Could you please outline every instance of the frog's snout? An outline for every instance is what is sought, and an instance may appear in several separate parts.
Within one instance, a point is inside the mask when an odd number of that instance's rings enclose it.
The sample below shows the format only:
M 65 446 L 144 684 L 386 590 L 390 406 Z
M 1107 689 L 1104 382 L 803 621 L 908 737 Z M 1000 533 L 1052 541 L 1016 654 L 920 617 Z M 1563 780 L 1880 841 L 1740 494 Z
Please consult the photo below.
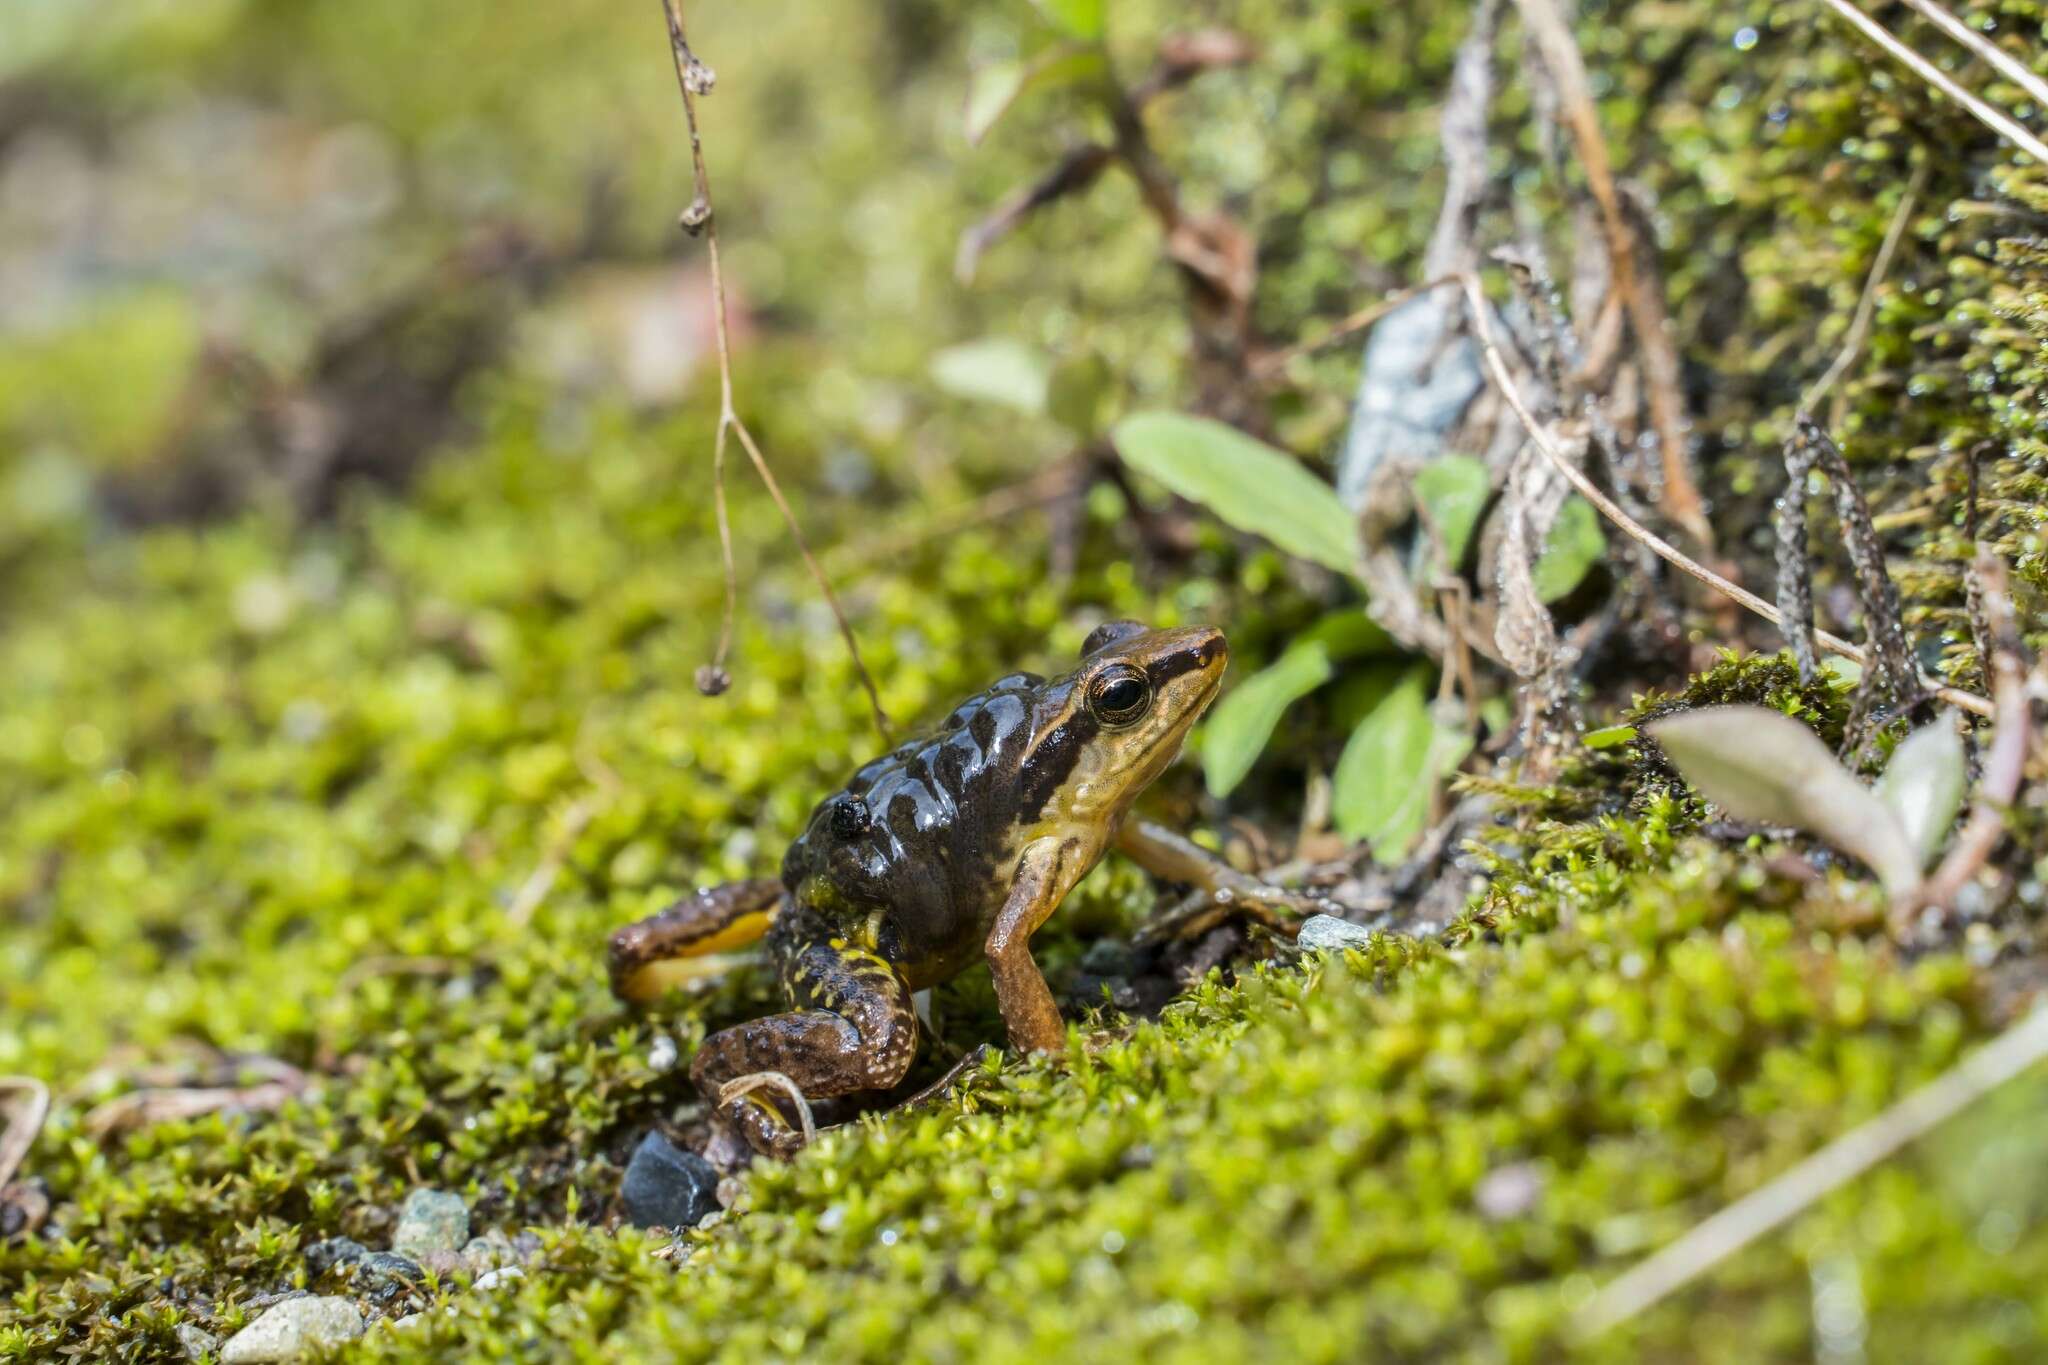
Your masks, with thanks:
M 1195 644 L 1195 651 L 1202 669 L 1219 673 L 1228 662 L 1228 645 L 1222 631 L 1210 627 L 1204 637 Z

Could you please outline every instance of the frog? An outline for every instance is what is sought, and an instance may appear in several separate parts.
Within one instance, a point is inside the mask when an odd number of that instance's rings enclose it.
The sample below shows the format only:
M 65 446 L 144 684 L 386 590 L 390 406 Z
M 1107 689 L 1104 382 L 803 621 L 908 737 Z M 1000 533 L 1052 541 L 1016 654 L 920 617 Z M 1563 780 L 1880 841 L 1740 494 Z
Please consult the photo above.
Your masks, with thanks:
M 921 1041 L 915 994 L 986 961 L 1010 1046 L 1019 1053 L 1062 1054 L 1068 1037 L 1056 1000 L 1030 950 L 1031 937 L 1112 847 L 1161 880 L 1185 885 L 1284 931 L 1315 906 L 1312 899 L 1250 877 L 1172 830 L 1129 816 L 1135 799 L 1168 768 L 1220 689 L 1230 654 L 1223 631 L 1207 624 L 1158 629 L 1123 620 L 1104 623 L 1086 636 L 1078 666 L 1055 677 L 1013 672 L 962 701 L 935 727 L 860 767 L 840 789 L 819 801 L 783 858 L 780 874 L 703 889 L 611 935 L 607 964 L 616 997 L 643 1006 L 699 973 L 698 962 L 764 940 L 789 1010 L 712 1033 L 697 1050 L 689 1075 L 718 1117 L 759 1154 L 788 1159 L 806 1143 L 811 1101 L 894 1089 L 907 1079 Z

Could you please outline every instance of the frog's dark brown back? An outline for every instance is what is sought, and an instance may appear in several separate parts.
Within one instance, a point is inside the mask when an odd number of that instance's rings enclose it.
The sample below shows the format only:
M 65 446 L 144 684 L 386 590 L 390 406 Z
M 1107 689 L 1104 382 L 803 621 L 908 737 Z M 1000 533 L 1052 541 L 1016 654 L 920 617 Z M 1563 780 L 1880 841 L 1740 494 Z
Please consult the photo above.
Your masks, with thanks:
M 861 767 L 841 790 L 821 801 L 784 860 L 783 881 L 798 895 L 809 882 L 814 892 L 805 898 L 825 914 L 861 915 L 885 907 L 905 962 L 979 946 L 978 932 L 1006 880 L 995 875 L 997 861 L 1011 852 L 1018 820 L 1022 761 L 1033 734 L 1035 705 L 1045 685 L 1038 675 L 1017 672 L 961 702 L 936 729 Z

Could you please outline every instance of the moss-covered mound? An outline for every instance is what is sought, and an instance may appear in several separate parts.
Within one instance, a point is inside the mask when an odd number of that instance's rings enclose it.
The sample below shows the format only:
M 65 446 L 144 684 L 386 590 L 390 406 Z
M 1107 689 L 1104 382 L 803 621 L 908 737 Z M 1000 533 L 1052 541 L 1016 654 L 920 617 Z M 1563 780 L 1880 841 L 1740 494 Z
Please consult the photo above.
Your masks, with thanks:
M 1853 865 L 1709 824 L 1655 755 L 1610 728 L 1539 789 L 1483 778 L 1512 827 L 1483 831 L 1470 899 L 1446 936 L 1208 975 L 1150 1021 L 1077 1008 L 1067 1059 L 989 1062 L 946 1098 L 832 1131 L 791 1166 L 755 1166 L 721 1219 L 675 1242 L 615 1226 L 623 1164 L 649 1130 L 694 1131 L 686 1058 L 705 1030 L 768 1007 L 770 982 L 743 966 L 707 994 L 630 1015 L 604 989 L 604 935 L 699 883 L 771 872 L 800 818 L 876 741 L 857 679 L 766 498 L 735 484 L 742 609 L 732 692 L 696 695 L 723 599 L 707 470 L 714 397 L 706 369 L 651 417 L 550 349 L 608 269 L 653 270 L 678 197 L 674 96 L 651 6 L 440 4 L 433 44 L 408 0 L 282 6 L 213 0 L 76 30 L 42 19 L 0 68 L 0 109 L 27 111 L 0 155 L 129 184 L 191 128 L 313 139 L 353 174 L 387 156 L 403 208 L 301 234 L 308 253 L 225 279 L 113 230 L 89 260 L 52 250 L 0 350 L 0 1067 L 48 1081 L 59 1099 L 24 1168 L 48 1214 L 0 1225 L 0 1359 L 180 1360 L 299 1290 L 351 1296 L 373 1319 L 352 1357 L 852 1359 L 1557 1358 L 1597 1284 L 1956 1061 L 2034 985 L 2021 931 L 2038 898 L 2038 833 L 2019 850 L 2000 929 L 1914 959 L 1887 945 L 1877 895 Z M 952 130 L 967 65 L 1014 55 L 1023 17 L 976 5 L 769 5 L 703 18 L 699 44 L 724 74 L 708 133 L 733 274 L 750 305 L 740 396 L 842 591 L 892 716 L 925 721 L 1002 671 L 1056 664 L 1106 615 L 1225 624 L 1243 672 L 1269 660 L 1341 590 L 1216 527 L 1140 538 L 1124 493 L 1096 486 L 1071 525 L 972 500 L 1038 474 L 1073 443 L 1058 425 L 935 396 L 931 352 L 985 334 L 1105 359 L 1121 404 L 1180 402 L 1186 351 L 1181 296 L 1129 185 L 1113 178 L 989 254 L 973 292 L 951 280 L 954 236 L 1087 121 L 1058 100 L 1025 106 L 972 155 Z M 1579 26 L 1621 169 L 1650 195 L 1724 550 L 1759 575 L 1784 419 L 1833 354 L 1906 184 L 1924 179 L 1839 428 L 1874 501 L 1924 650 L 1974 681 L 1958 574 L 1971 458 L 1987 536 L 2014 565 L 2036 642 L 2047 288 L 2041 172 L 1800 9 L 1586 5 Z M 1616 1358 L 2014 1359 L 2048 1342 L 2045 1088 L 2021 1082 L 1586 1352 Z M 1216 15 L 1260 37 L 1258 61 L 1194 85 L 1153 124 L 1192 201 L 1229 206 L 1261 241 L 1260 327 L 1283 341 L 1413 275 L 1441 187 L 1434 112 L 1466 16 L 1457 8 L 1253 0 Z M 290 461 L 248 469 L 239 405 L 320 403 L 433 374 L 446 419 L 377 489 L 343 481 L 302 500 Z M 306 1254 L 328 1238 L 387 1247 L 401 1201 L 424 1186 L 460 1193 L 474 1232 L 526 1238 L 521 1274 L 478 1289 L 466 1269 L 386 1292 Z M 379 333 L 356 304 L 440 289 L 474 228 L 513 226 L 545 262 L 486 351 L 449 366 L 436 304 Z M 1150 799 L 1185 824 L 1288 831 L 1343 739 L 1315 700 L 1292 711 L 1263 770 L 1224 805 L 1175 772 Z M 1620 726 L 1672 704 L 1751 698 L 1840 735 L 1846 696 L 1754 652 L 1595 719 Z M 1112 859 L 1041 936 L 1056 987 L 1153 909 L 1154 888 Z M 1272 404 L 1276 436 L 1312 457 L 1334 443 L 1357 364 L 1340 351 L 1296 370 Z M 999 1033 L 980 973 L 938 996 L 942 1044 L 920 1075 Z M 234 495 L 136 510 L 151 474 L 231 470 Z M 1119 6 L 1117 46 L 1139 70 L 1177 10 Z M 1508 82 L 1499 145 L 1535 160 L 1528 91 Z M 2008 0 L 1963 9 L 1999 34 L 2040 32 L 2039 5 Z

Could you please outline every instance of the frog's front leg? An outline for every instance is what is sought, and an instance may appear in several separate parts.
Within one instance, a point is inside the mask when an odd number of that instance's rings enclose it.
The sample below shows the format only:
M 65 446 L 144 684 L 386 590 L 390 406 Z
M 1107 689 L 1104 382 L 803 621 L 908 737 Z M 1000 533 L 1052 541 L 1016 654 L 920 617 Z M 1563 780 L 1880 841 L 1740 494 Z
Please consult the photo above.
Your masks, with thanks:
M 765 1088 L 720 1099 L 725 1087 L 742 1078 L 772 1071 L 788 1077 L 809 1101 L 896 1086 L 908 1072 L 917 1051 L 917 1026 L 910 987 L 885 959 L 834 936 L 813 918 L 797 912 L 801 919 L 787 927 L 779 921 L 773 934 L 782 982 L 796 1010 L 743 1023 L 705 1039 L 690 1070 L 693 1082 L 756 1151 L 786 1159 L 803 1146 L 803 1136 Z
M 1010 891 L 985 944 L 997 998 L 1012 1046 L 1025 1051 L 1059 1052 L 1065 1048 L 1065 1029 L 1052 993 L 1030 953 L 1028 941 L 1095 861 L 1095 853 L 1071 838 L 1046 837 L 1025 846 Z
M 1191 886 L 1207 898 L 1209 905 L 1202 914 L 1175 928 L 1185 932 L 1193 923 L 1211 924 L 1232 914 L 1244 915 L 1291 938 L 1303 918 L 1317 913 L 1342 915 L 1342 908 L 1324 897 L 1292 891 L 1246 875 L 1185 837 L 1150 822 L 1131 820 L 1118 832 L 1118 849 L 1157 879 Z

